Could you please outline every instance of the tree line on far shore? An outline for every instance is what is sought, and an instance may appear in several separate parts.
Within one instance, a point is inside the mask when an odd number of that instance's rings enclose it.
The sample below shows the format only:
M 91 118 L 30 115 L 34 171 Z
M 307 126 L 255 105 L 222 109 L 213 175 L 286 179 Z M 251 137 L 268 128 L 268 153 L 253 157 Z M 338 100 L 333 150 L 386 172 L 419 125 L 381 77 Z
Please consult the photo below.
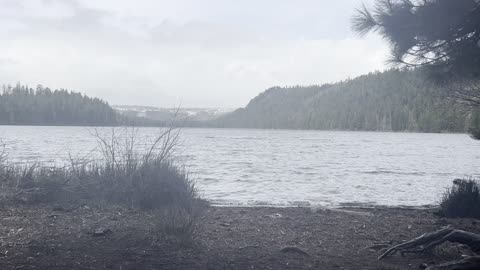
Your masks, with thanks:
M 177 122 L 176 125 L 200 127 L 284 129 L 353 130 L 376 131 L 445 132 L 468 132 L 480 126 L 480 115 L 472 108 L 459 103 L 438 91 L 434 84 L 425 79 L 420 69 L 412 70 L 403 70 L 394 69 L 383 72 L 376 72 L 332 84 L 313 86 L 273 87 L 258 95 L 245 107 L 211 121 L 197 121 L 186 119 Z M 106 102 L 98 98 L 92 98 L 82 94 L 62 89 L 54 90 L 40 86 L 35 89 L 18 84 L 14 86 L 3 86 L 0 95 L 0 125 L 76 125 L 99 126 L 131 125 L 140 126 L 164 126 L 168 122 L 119 114 Z
M 355 130 L 378 131 L 450 132 L 468 132 L 477 118 L 471 108 L 458 103 L 438 91 L 433 84 L 425 80 L 421 70 L 403 70 L 394 69 L 383 72 L 376 72 L 333 84 L 305 87 L 299 86 L 270 88 L 256 97 L 245 107 L 214 121 L 212 126 L 223 127 L 285 129 Z
M 64 89 L 52 90 L 48 87 L 38 86 L 34 89 L 23 85 L 17 84 L 15 87 L 3 85 L 0 95 L 0 124 L 5 125 L 77 125 L 98 126 L 102 125 L 109 126 L 118 124 L 118 116 L 108 103 L 98 98 L 92 98 L 80 93 L 69 91 Z

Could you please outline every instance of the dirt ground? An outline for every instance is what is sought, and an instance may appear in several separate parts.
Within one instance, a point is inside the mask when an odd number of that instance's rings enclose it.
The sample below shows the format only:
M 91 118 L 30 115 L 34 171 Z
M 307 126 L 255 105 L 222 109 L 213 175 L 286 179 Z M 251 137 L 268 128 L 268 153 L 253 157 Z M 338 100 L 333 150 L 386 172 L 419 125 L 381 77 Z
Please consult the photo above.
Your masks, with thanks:
M 209 207 L 199 221 L 196 240 L 191 243 L 181 244 L 175 241 L 162 240 L 157 233 L 157 216 L 136 210 L 114 207 L 87 206 L 80 204 L 74 205 L 0 206 L 0 269 L 237 269 L 418 269 L 422 263 L 437 263 L 457 258 L 462 250 L 458 245 L 441 248 L 431 255 L 411 255 L 404 257 L 397 255 L 378 262 L 380 251 L 368 248 L 375 243 L 390 241 L 398 243 L 450 224 L 457 228 L 480 233 L 480 227 L 474 219 L 449 220 L 436 217 L 431 210 L 387 209 L 333 209 Z

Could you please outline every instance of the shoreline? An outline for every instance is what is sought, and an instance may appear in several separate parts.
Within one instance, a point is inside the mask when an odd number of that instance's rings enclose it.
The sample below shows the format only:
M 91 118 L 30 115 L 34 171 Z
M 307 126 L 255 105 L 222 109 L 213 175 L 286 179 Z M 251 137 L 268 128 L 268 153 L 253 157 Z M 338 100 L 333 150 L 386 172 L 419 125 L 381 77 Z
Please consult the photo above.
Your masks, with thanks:
M 221 127 L 201 126 L 203 127 L 195 126 L 179 126 L 175 128 L 184 129 L 207 129 L 230 130 L 247 130 L 270 131 L 307 131 L 330 132 L 348 132 L 371 133 L 389 133 L 412 134 L 450 134 L 455 135 L 457 134 L 470 136 L 469 132 L 431 132 L 413 131 L 405 130 L 401 131 L 385 130 L 364 130 L 330 129 L 299 129 L 277 128 L 258 128 L 236 127 Z M 103 125 L 72 125 L 34 124 L 0 124 L 0 126 L 11 127 L 70 127 L 101 128 L 121 128 L 125 127 L 144 128 L 164 128 L 168 126 L 130 125 L 109 125 L 111 126 Z
M 271 208 L 275 209 L 290 208 L 301 208 L 316 210 L 355 209 L 373 210 L 377 209 L 381 209 L 388 210 L 388 209 L 395 210 L 435 210 L 439 208 L 439 206 L 434 204 L 428 205 L 413 206 L 403 205 L 386 205 L 364 204 L 344 204 L 327 206 L 321 205 L 293 205 L 257 204 L 259 205 L 247 204 L 244 205 L 240 204 L 218 204 L 212 203 L 207 200 L 207 201 L 211 207 L 226 208 Z
M 303 207 L 280 208 L 274 207 L 225 207 L 209 206 L 199 218 L 194 241 L 188 244 L 158 237 L 158 215 L 119 206 L 107 206 L 89 205 L 78 203 L 54 205 L 3 205 L 0 210 L 0 269 L 17 269 L 22 265 L 26 269 L 217 269 L 411 269 L 417 269 L 421 263 L 441 262 L 440 258 L 430 255 L 409 255 L 405 257 L 393 256 L 381 261 L 376 260 L 382 250 L 368 248 L 378 243 L 399 243 L 448 225 L 473 232 L 480 232 L 479 222 L 468 219 L 453 220 L 441 218 L 435 215 L 433 209 L 353 208 L 320 208 L 314 209 Z M 442 248 L 441 252 L 448 253 L 450 258 L 461 255 L 457 248 Z M 108 233 L 96 237 L 93 232 L 99 228 L 107 229 Z

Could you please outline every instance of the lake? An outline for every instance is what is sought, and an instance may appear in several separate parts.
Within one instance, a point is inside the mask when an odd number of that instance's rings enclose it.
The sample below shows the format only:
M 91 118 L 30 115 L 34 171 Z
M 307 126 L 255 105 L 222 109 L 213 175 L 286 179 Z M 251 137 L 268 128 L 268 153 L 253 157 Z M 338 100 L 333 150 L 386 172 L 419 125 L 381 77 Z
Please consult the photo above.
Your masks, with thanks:
M 272 205 L 277 206 L 318 205 L 322 206 L 361 205 L 416 206 L 430 205 L 438 202 L 439 196 L 451 183 L 453 179 L 480 175 L 480 141 L 476 141 L 464 134 L 438 134 L 326 131 L 269 130 L 239 129 L 183 129 L 176 155 L 194 179 L 202 195 L 216 205 Z M 96 139 L 91 135 L 93 128 L 76 127 L 0 126 L 0 137 L 6 145 L 11 162 L 66 163 L 70 154 L 74 157 L 92 157 L 98 154 Z M 140 138 L 152 136 L 159 133 L 159 128 L 141 128 L 138 132 Z M 101 133 L 110 133 L 111 128 L 98 128 Z

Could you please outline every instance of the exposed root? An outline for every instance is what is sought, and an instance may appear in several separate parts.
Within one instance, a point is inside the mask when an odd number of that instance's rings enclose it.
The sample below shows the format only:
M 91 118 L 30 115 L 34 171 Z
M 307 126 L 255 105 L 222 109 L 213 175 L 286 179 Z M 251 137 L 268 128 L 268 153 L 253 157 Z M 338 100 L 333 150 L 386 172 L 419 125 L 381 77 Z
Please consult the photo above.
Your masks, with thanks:
M 414 249 L 417 253 L 417 248 L 423 246 L 443 237 L 447 235 L 453 231 L 453 229 L 449 227 L 437 231 L 429 233 L 424 234 L 412 240 L 394 246 L 390 248 L 378 258 L 380 260 L 390 255 L 392 255 L 399 251 L 408 251 Z
M 401 244 L 396 245 L 390 248 L 378 258 L 380 260 L 397 252 L 406 253 L 423 253 L 431 250 L 437 246 L 442 244 L 445 242 L 453 242 L 467 245 L 474 252 L 480 252 L 480 235 L 462 230 L 457 230 L 450 227 L 446 227 L 437 231 L 426 233 L 414 239 Z M 474 256 L 472 257 L 466 257 L 462 260 L 427 267 L 426 270 L 453 270 L 476 269 L 480 269 L 480 256 Z
M 450 227 L 446 227 L 437 231 L 424 234 L 414 239 L 398 245 L 393 246 L 384 253 L 378 258 L 379 260 L 394 254 L 399 251 L 409 253 L 422 253 L 426 251 L 430 250 L 439 245 L 447 241 L 452 242 L 463 244 L 468 246 L 475 252 L 480 251 L 480 235 L 474 233 L 468 232 L 461 230 L 456 230 Z
M 476 256 L 472 257 L 468 257 L 459 261 L 450 262 L 443 264 L 430 266 L 425 269 L 428 270 L 469 270 L 480 269 L 480 258 L 479 256 Z

